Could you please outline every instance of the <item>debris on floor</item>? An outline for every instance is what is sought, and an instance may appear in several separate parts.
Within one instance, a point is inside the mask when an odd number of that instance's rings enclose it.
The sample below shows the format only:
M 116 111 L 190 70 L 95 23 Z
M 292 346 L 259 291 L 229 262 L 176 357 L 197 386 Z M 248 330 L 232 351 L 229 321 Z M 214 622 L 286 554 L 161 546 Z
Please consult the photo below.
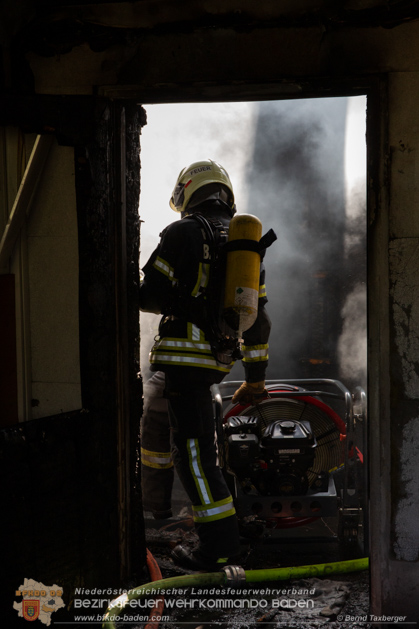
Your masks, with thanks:
M 258 627 L 274 627 L 281 629 L 368 629 L 369 597 L 369 576 L 367 571 L 335 575 L 330 578 L 309 578 L 285 581 L 246 583 L 238 587 L 201 585 L 182 590 L 181 594 L 166 596 L 165 606 L 158 629 L 203 629 L 210 626 L 215 626 L 221 629 L 244 629 Z M 303 541 L 308 532 L 303 530 L 293 539 L 284 540 L 283 533 L 278 539 L 268 534 L 265 538 L 249 542 L 245 571 L 282 566 L 309 565 L 341 560 L 339 545 L 331 538 L 324 537 L 323 545 L 318 535 L 319 530 L 315 529 L 315 544 Z M 164 578 L 195 573 L 177 566 L 170 557 L 171 551 L 178 543 L 194 545 L 197 540 L 191 515 L 185 506 L 174 519 L 158 521 L 146 517 L 146 536 L 147 546 L 157 561 Z

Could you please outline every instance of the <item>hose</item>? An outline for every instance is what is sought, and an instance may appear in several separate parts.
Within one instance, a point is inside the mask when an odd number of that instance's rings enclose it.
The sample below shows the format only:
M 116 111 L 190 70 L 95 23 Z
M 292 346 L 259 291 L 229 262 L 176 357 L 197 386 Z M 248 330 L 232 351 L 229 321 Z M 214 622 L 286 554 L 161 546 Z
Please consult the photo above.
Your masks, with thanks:
M 369 558 L 359 558 L 361 559 L 348 560 L 339 562 L 311 565 L 268 569 L 252 570 L 245 571 L 246 577 L 246 583 L 306 578 L 323 577 L 333 574 L 339 574 L 355 572 L 366 570 L 369 565 Z
M 241 568 L 235 567 L 227 567 L 219 572 L 177 576 L 152 582 L 133 589 L 113 600 L 104 615 L 103 629 L 116 629 L 117 617 L 121 615 L 125 607 L 129 605 L 132 600 L 143 599 L 151 592 L 155 593 L 161 590 L 167 591 L 172 589 L 202 585 L 208 586 L 213 585 L 236 585 L 246 583 L 264 582 L 300 578 L 322 577 L 330 575 L 362 571 L 367 569 L 369 565 L 369 558 L 351 560 L 321 564 L 268 569 L 250 570 L 245 571 Z M 241 575 L 237 581 L 237 574 Z
M 145 629 L 157 629 L 160 623 L 160 619 L 162 615 L 164 608 L 164 597 L 157 599 L 155 604 L 149 615 L 149 622 L 146 624 Z M 146 561 L 150 576 L 153 582 L 157 581 L 162 579 L 162 575 L 158 564 L 151 552 L 147 549 Z

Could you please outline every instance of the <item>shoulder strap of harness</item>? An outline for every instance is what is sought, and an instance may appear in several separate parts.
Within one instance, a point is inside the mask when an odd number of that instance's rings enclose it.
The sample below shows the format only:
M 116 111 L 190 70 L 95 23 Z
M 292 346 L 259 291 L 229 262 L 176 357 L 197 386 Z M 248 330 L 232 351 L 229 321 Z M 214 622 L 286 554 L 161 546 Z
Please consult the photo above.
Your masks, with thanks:
M 215 246 L 215 230 L 223 230 L 227 233 L 228 229 L 223 224 L 220 220 L 214 219 L 209 219 L 198 212 L 184 217 L 186 218 L 182 220 L 188 219 L 192 219 L 198 222 L 202 226 L 205 231 L 211 245 Z

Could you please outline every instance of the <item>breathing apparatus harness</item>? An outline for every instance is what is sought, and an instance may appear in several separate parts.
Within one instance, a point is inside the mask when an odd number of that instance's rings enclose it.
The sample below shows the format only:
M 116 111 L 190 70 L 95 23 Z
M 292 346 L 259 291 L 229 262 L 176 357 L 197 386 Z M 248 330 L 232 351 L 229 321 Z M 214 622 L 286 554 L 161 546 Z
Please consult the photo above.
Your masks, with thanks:
M 222 318 L 222 312 L 225 276 L 226 254 L 226 249 L 228 237 L 228 228 L 219 220 L 208 218 L 199 213 L 194 213 L 187 217 L 197 221 L 203 229 L 209 246 L 209 260 L 210 268 L 208 285 L 197 299 L 203 299 L 202 306 L 205 314 L 204 331 L 211 346 L 212 352 L 217 361 L 223 364 L 229 364 L 233 361 L 242 359 L 239 342 L 235 333 Z
M 180 316 L 191 321 L 204 331 L 214 356 L 219 363 L 229 365 L 231 362 L 242 358 L 238 331 L 230 327 L 223 316 L 223 303 L 227 255 L 228 251 L 246 250 L 258 253 L 262 259 L 266 250 L 277 238 L 275 232 L 271 229 L 258 241 L 243 239 L 228 242 L 228 228 L 219 220 L 206 217 L 197 212 L 186 216 L 181 220 L 192 219 L 199 223 L 204 232 L 209 249 L 208 263 L 210 267 L 208 285 L 201 287 L 198 296 L 192 296 L 185 291 L 182 286 L 177 286 L 170 301 L 170 314 L 174 316 Z

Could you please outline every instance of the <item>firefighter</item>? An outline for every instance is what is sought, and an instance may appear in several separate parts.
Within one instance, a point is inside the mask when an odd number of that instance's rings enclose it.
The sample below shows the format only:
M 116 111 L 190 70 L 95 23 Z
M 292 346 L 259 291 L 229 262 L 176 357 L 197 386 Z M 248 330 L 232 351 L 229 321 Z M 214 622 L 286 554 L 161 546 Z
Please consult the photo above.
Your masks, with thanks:
M 165 388 L 170 426 L 172 458 L 181 481 L 191 501 L 195 526 L 200 541 L 196 550 L 179 545 L 172 552 L 174 561 L 187 568 L 197 570 L 216 570 L 240 552 L 238 524 L 233 501 L 217 461 L 211 385 L 220 382 L 232 368 L 236 351 L 229 340 L 223 345 L 214 333 L 218 296 L 217 289 L 220 278 L 214 283 L 214 247 L 219 247 L 228 231 L 230 221 L 236 211 L 232 184 L 224 167 L 211 160 L 203 160 L 181 170 L 170 200 L 170 207 L 183 217 L 165 228 L 161 234 L 160 242 L 143 269 L 143 277 L 140 288 L 140 310 L 162 314 L 158 334 L 150 353 L 151 370 L 165 373 Z M 264 307 L 267 301 L 264 283 L 264 272 L 261 264 L 258 316 L 255 323 L 244 335 L 241 356 L 245 372 L 245 381 L 234 395 L 234 402 L 251 403 L 265 395 L 265 374 L 267 365 L 270 321 Z M 167 447 L 154 451 L 163 466 L 167 461 Z

